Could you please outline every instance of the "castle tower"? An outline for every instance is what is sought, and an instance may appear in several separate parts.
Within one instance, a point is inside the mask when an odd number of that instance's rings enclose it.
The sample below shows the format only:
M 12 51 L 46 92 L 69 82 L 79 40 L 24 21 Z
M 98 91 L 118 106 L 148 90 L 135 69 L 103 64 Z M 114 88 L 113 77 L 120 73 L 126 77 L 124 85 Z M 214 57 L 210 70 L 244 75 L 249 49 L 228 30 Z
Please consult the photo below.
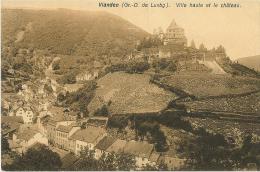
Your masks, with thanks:
M 176 24 L 175 20 L 173 19 L 171 23 L 167 29 L 166 31 L 164 43 L 166 45 L 170 44 L 186 46 L 187 44 L 187 40 L 184 33 L 184 29 L 180 27 Z

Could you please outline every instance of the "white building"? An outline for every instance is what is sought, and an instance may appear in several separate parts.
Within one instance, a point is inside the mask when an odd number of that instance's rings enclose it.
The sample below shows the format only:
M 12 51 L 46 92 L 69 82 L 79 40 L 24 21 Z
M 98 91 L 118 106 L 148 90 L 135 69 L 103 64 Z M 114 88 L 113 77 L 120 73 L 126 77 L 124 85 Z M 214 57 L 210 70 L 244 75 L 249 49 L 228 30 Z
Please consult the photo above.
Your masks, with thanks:
M 81 151 L 85 149 L 94 150 L 94 148 L 101 139 L 107 135 L 105 129 L 97 127 L 89 126 L 88 126 L 84 129 L 79 130 L 70 137 L 71 143 L 71 145 L 74 145 L 74 151 L 76 155 L 79 155 Z
M 33 119 L 34 115 L 31 107 L 27 106 L 22 106 L 18 107 L 15 111 L 15 116 L 20 116 L 22 117 L 25 124 L 31 124 L 33 123 Z M 11 114 L 10 116 L 12 116 Z

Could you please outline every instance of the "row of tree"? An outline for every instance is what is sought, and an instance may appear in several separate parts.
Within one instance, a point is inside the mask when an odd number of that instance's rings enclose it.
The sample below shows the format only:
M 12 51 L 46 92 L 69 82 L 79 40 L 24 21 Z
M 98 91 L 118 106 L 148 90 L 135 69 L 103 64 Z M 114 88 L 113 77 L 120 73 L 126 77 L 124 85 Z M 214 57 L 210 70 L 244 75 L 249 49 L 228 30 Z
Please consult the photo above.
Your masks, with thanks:
M 161 170 L 166 170 L 167 168 L 166 164 L 161 164 L 158 166 L 147 165 L 142 168 L 136 166 L 136 161 L 134 156 L 130 154 L 122 153 L 111 153 L 107 154 L 103 153 L 99 159 L 95 159 L 95 151 L 93 150 L 85 149 L 80 152 L 80 156 L 78 158 L 72 165 L 68 166 L 64 169 L 62 166 L 62 161 L 59 155 L 55 152 L 54 152 L 45 145 L 38 144 L 33 147 L 28 149 L 25 154 L 19 155 L 15 153 L 15 159 L 11 164 L 2 166 L 3 169 L 9 171 L 55 171 L 59 170 L 82 171 L 114 171 L 118 170 L 122 171 L 137 170 L 147 170 L 151 171 L 152 170 L 156 171 Z

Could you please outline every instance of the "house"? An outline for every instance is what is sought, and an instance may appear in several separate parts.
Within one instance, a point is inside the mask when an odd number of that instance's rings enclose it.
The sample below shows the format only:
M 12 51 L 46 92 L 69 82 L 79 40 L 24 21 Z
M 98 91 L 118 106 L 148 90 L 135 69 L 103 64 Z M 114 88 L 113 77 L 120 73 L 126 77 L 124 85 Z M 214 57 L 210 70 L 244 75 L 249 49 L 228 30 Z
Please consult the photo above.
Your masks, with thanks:
M 37 118 L 37 127 L 39 132 L 43 134 L 43 135 L 47 137 L 47 122 L 50 120 L 51 116 L 47 114 L 43 115 L 44 114 L 40 114 Z
M 77 82 L 84 81 L 88 81 L 96 79 L 99 75 L 99 70 L 95 69 L 94 70 L 83 72 L 85 73 L 81 73 L 76 76 L 76 80 Z
M 70 138 L 71 142 L 71 146 L 73 144 L 75 149 L 74 150 L 75 154 L 78 155 L 80 154 L 80 150 L 81 151 L 86 148 L 87 148 L 90 150 L 94 150 L 94 148 L 101 139 L 107 135 L 106 131 L 102 128 L 90 126 L 88 126 L 84 129 L 79 130 L 73 134 Z
M 122 153 L 124 152 L 124 148 L 127 143 L 127 141 L 119 139 L 116 139 L 116 140 L 112 145 L 107 148 L 105 152 L 110 153 Z
M 181 166 L 183 166 L 186 160 L 187 159 L 181 159 L 176 157 L 172 157 L 168 155 L 162 155 L 161 157 L 160 155 L 160 159 L 159 157 L 158 163 L 163 163 L 167 165 L 168 170 L 179 170 Z
M 95 158 L 98 159 L 102 156 L 103 153 L 106 153 L 106 151 L 117 139 L 114 138 L 110 136 L 106 136 L 102 139 L 101 139 L 95 147 Z
M 94 78 L 92 73 L 88 71 L 86 71 L 86 72 L 78 74 L 76 77 L 76 80 L 77 82 L 82 81 L 88 81 L 93 79 Z
M 34 115 L 33 112 L 32 107 L 28 106 L 19 106 L 15 111 L 15 116 L 20 116 L 22 117 L 25 124 L 31 124 L 33 123 L 33 119 Z
M 70 145 L 70 142 L 69 137 L 73 135 L 74 133 L 80 129 L 80 127 L 74 122 L 68 125 L 58 125 L 56 129 L 56 132 L 55 145 L 62 149 L 69 150 L 73 150 L 74 146 L 73 148 L 74 145 Z
M 138 167 L 142 167 L 148 165 L 146 164 L 151 164 L 149 159 L 154 149 L 154 146 L 151 144 L 144 142 L 140 142 L 132 140 L 132 141 L 127 142 L 124 148 L 124 153 L 126 153 L 134 155 L 136 160 L 136 166 Z
M 76 121 L 76 117 L 74 112 L 70 112 L 70 111 L 61 107 L 57 107 L 53 106 L 55 107 L 50 108 L 48 114 L 52 117 L 48 119 L 45 126 L 46 126 L 47 133 L 47 137 L 49 141 L 50 144 L 55 144 L 56 136 L 56 128 L 60 125 L 68 126 Z
M 48 141 L 47 138 L 42 135 L 42 134 L 35 130 L 29 129 L 22 131 L 14 134 L 12 139 L 9 144 L 11 149 L 19 153 L 23 153 L 27 151 L 28 149 L 29 148 L 35 144 L 35 143 L 39 143 L 43 144 L 48 145 Z

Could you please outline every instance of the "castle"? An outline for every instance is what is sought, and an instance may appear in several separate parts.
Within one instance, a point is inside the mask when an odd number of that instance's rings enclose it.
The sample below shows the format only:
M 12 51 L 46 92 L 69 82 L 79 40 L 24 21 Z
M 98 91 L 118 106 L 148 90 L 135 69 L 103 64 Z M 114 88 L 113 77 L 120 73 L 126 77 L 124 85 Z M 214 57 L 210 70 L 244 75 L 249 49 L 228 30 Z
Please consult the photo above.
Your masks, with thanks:
M 163 34 L 163 30 L 160 28 L 154 30 L 154 35 L 157 36 L 162 40 L 164 45 L 174 45 L 187 46 L 187 39 L 184 33 L 184 29 L 180 27 L 176 24 L 175 20 L 173 19 L 171 23 L 167 29 L 165 34 L 164 32 Z
M 193 40 L 190 46 L 187 45 L 187 39 L 185 35 L 184 29 L 176 24 L 175 20 L 173 20 L 168 27 L 164 33 L 162 28 L 155 29 L 153 33 L 150 37 L 147 37 L 141 41 L 140 40 L 137 44 L 136 52 L 132 52 L 128 59 L 138 59 L 141 57 L 145 57 L 148 61 L 150 63 L 157 59 L 163 58 L 181 61 L 192 61 L 196 62 L 201 61 L 213 61 L 218 60 L 216 61 L 222 60 L 227 58 L 224 47 L 220 45 L 219 47 L 208 50 L 202 43 L 197 49 Z

